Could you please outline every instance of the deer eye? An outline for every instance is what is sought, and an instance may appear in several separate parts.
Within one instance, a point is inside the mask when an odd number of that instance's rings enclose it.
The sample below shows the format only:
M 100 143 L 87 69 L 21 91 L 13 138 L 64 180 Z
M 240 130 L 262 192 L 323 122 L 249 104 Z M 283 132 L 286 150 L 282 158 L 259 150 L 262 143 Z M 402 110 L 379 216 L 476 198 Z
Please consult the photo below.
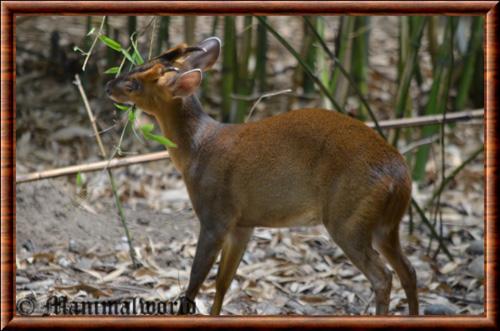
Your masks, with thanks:
M 126 82 L 125 87 L 126 91 L 129 92 L 139 91 L 142 89 L 142 85 L 138 80 L 134 79 L 133 79 Z

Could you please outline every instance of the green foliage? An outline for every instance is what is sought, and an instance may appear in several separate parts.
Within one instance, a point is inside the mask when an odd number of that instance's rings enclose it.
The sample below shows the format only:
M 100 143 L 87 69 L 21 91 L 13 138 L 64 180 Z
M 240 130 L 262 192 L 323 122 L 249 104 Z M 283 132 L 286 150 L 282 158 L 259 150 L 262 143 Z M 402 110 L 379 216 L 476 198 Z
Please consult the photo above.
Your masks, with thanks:
M 123 105 L 115 103 L 114 102 L 114 106 L 118 109 L 122 111 L 129 111 L 131 107 L 132 106 Z
M 108 69 L 103 73 L 119 75 L 123 67 L 125 61 L 129 61 L 132 66 L 141 65 L 145 62 L 140 53 L 137 42 L 137 35 L 136 31 L 132 32 L 130 38 L 131 46 L 127 49 L 123 48 L 121 44 L 114 39 L 102 34 L 102 26 L 104 26 L 105 20 L 104 18 L 97 38 L 110 49 L 123 55 L 122 63 L 118 66 L 114 66 Z M 161 135 L 152 134 L 154 127 L 151 123 L 150 125 L 145 125 L 140 128 L 144 138 L 151 141 L 155 141 L 169 148 L 174 148 L 178 146 L 167 138 Z M 117 151 L 120 151 L 120 145 L 128 123 L 134 125 L 136 118 L 135 106 L 125 105 L 114 103 L 114 107 L 120 111 L 125 112 L 128 120 L 123 130 L 120 142 L 116 148 Z M 75 46 L 75 51 L 77 51 L 90 57 L 90 51 L 86 52 Z M 129 18 L 129 28 L 134 27 L 135 30 L 136 21 Z M 81 178 L 77 176 L 77 182 Z M 132 48 L 132 54 L 129 52 Z M 92 29 L 92 34 L 95 32 Z
M 131 123 L 135 123 L 134 122 L 136 118 L 136 114 L 134 110 L 129 110 L 128 113 L 128 119 Z
M 464 108 L 469 98 L 472 83 L 474 80 L 474 73 L 478 56 L 478 50 L 481 50 L 483 38 L 483 29 L 482 27 L 484 22 L 483 17 L 477 16 L 472 19 L 473 21 L 470 30 L 471 34 L 465 58 L 463 70 L 460 78 L 455 105 L 456 110 L 460 110 Z
M 317 72 L 317 48 L 315 45 L 315 39 L 311 30 L 307 27 L 307 23 L 304 22 L 304 38 L 302 48 L 301 55 L 304 59 L 304 61 L 311 70 L 313 72 Z M 302 78 L 303 91 L 305 95 L 309 95 L 315 93 L 315 82 L 313 78 L 307 73 L 303 73 Z M 314 28 L 317 28 L 318 20 L 318 16 L 306 17 L 311 23 Z
M 144 61 L 138 49 L 137 44 L 137 40 L 134 39 L 134 35 L 132 35 L 131 38 L 130 38 L 133 49 L 134 53 L 133 51 L 132 57 L 133 61 L 130 62 L 140 65 L 144 64 Z
M 314 73 L 312 70 L 301 57 L 295 49 L 265 20 L 261 17 L 257 16 L 257 18 L 267 29 L 290 53 L 299 63 L 307 74 L 313 79 L 336 109 L 336 110 L 340 112 L 344 112 L 343 108 L 339 105 L 333 97 L 328 89 L 322 82 Z
M 137 65 L 138 64 L 134 58 L 129 54 L 127 50 L 123 49 L 121 49 L 121 52 L 128 61 L 134 65 Z
M 120 43 L 104 35 L 100 35 L 99 38 L 105 45 L 116 51 L 120 52 L 122 49 Z
M 119 71 L 120 67 L 112 67 L 110 68 L 109 68 L 103 73 L 108 74 L 117 74 Z
M 451 82 L 453 67 L 453 52 L 449 51 L 453 48 L 453 40 L 457 19 L 453 17 L 447 17 L 447 23 L 443 40 L 438 51 L 437 58 L 431 91 L 425 109 L 425 113 L 429 115 L 436 114 L 441 114 L 446 112 Z M 417 152 L 413 173 L 413 177 L 417 182 L 424 178 L 426 166 L 430 149 L 430 145 L 424 145 L 419 148 Z M 432 125 L 422 128 L 422 137 L 428 137 L 438 132 L 439 127 L 435 125 Z
M 151 133 L 154 129 L 154 125 L 152 124 L 146 124 L 140 127 L 140 128 L 143 135 L 147 140 L 155 141 L 166 146 L 167 147 L 177 147 L 177 145 L 167 138 L 163 136 L 159 135 L 156 135 Z
M 83 186 L 84 182 L 83 176 L 81 172 L 78 172 L 76 175 L 76 185 L 79 189 L 80 188 Z
M 403 18 L 400 27 L 401 32 L 400 39 L 400 54 L 398 72 L 398 86 L 395 103 L 395 118 L 402 118 L 407 108 L 411 103 L 409 92 L 410 90 L 411 82 L 414 77 L 416 69 L 419 51 L 423 35 L 424 29 L 427 23 L 427 17 L 410 17 L 408 18 Z M 399 138 L 400 129 L 396 129 L 391 143 L 396 146 Z
M 99 38 L 105 45 L 114 50 L 121 53 L 128 61 L 134 65 L 139 65 L 143 63 L 144 62 L 140 54 L 137 50 L 138 49 L 134 48 L 134 56 L 130 55 L 129 50 L 122 47 L 120 43 L 117 41 L 104 35 L 100 35 Z M 132 45 L 134 45 L 134 43 L 132 40 Z
M 331 60 L 335 66 L 335 70 L 342 74 L 347 81 L 350 85 L 357 95 L 360 101 L 366 109 L 375 125 L 375 128 L 380 135 L 385 138 L 385 136 L 380 127 L 377 120 L 376 116 L 352 77 L 344 67 L 340 60 L 338 59 L 328 47 L 324 39 L 316 29 L 313 24 L 309 21 L 307 17 L 303 17 L 306 23 L 312 31 L 315 36 L 325 52 Z
M 304 76 L 301 83 L 305 94 L 319 94 L 325 105 L 342 112 L 348 96 L 355 95 L 361 103 L 361 118 L 366 110 L 372 120 L 377 121 L 368 101 L 370 95 L 369 86 L 368 46 L 371 38 L 369 32 L 371 28 L 368 17 L 345 16 L 340 18 L 340 26 L 335 40 L 325 40 L 329 26 L 323 17 L 313 16 L 305 18 L 305 36 L 301 41 L 300 48 L 291 46 L 290 41 L 284 38 L 279 27 L 274 27 L 265 16 L 226 17 L 215 17 L 211 23 L 212 34 L 217 34 L 217 24 L 223 29 L 221 100 L 221 121 L 242 122 L 256 97 L 267 92 L 267 80 L 266 63 L 268 55 L 268 31 L 295 58 Z M 455 109 L 464 109 L 473 97 L 474 104 L 481 101 L 479 85 L 472 83 L 481 77 L 480 64 L 482 60 L 483 17 L 471 18 L 470 34 L 463 34 L 467 39 L 467 48 L 462 51 L 456 67 L 450 65 L 449 55 L 454 51 L 453 38 L 448 31 L 443 38 L 440 34 L 446 24 L 445 32 L 449 30 L 449 18 L 443 17 L 409 16 L 400 18 L 398 74 L 392 117 L 412 116 L 418 112 L 429 114 L 442 114 L 449 104 Z M 104 73 L 119 75 L 125 64 L 140 65 L 145 62 L 139 50 L 137 32 L 130 30 L 130 43 L 127 48 L 120 44 L 116 33 L 110 37 L 111 29 L 104 34 L 91 27 L 87 36 L 95 36 L 114 53 L 120 55 L 122 60 L 121 65 L 109 67 Z M 169 41 L 169 26 L 174 18 L 164 15 L 158 21 L 156 51 L 160 52 Z M 428 145 L 417 149 L 414 179 L 421 179 L 427 161 Z M 428 43 L 428 51 L 433 63 L 432 72 L 422 71 L 425 67 L 420 68 L 421 42 Z M 211 80 L 216 78 L 217 73 L 208 73 L 211 82 L 203 81 L 202 95 L 213 101 L 212 95 L 218 87 Z M 183 18 L 185 36 L 191 39 L 197 27 L 194 20 Z M 436 133 L 439 128 L 435 126 L 423 129 L 421 136 L 426 137 Z M 135 112 L 128 107 L 120 105 L 131 121 L 135 121 Z M 400 130 L 392 130 L 391 142 L 397 146 Z M 404 129 L 406 140 L 415 138 L 415 129 Z M 430 78 L 432 83 L 429 91 L 422 83 Z M 425 104 L 416 101 L 414 95 L 424 96 Z M 86 51 L 75 46 L 75 51 L 87 56 Z M 457 92 L 452 94 L 454 103 L 450 103 L 450 89 Z M 128 18 L 129 27 L 138 23 Z M 412 91 L 413 82 L 417 83 L 418 91 Z M 325 52 L 317 51 L 322 47 Z

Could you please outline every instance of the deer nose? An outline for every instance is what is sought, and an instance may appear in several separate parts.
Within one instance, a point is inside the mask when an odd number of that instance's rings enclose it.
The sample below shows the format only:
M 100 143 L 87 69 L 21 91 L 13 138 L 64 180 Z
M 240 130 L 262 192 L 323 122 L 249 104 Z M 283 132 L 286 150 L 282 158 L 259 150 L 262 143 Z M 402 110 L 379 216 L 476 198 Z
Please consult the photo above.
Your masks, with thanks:
M 105 86 L 105 91 L 108 96 L 111 95 L 112 90 L 111 86 L 111 82 L 113 81 L 108 81 Z

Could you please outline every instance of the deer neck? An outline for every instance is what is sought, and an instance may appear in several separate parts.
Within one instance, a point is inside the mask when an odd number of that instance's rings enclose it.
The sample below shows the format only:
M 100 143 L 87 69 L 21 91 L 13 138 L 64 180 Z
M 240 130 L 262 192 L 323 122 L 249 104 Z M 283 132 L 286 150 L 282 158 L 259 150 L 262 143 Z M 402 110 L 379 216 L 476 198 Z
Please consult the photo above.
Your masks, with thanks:
M 173 103 L 169 108 L 156 113 L 155 116 L 164 135 L 178 145 L 177 148 L 169 148 L 169 152 L 171 159 L 178 170 L 184 175 L 186 170 L 202 142 L 211 132 L 217 129 L 219 123 L 213 119 L 203 111 L 202 107 L 197 97 L 195 95 L 184 98 L 175 99 Z

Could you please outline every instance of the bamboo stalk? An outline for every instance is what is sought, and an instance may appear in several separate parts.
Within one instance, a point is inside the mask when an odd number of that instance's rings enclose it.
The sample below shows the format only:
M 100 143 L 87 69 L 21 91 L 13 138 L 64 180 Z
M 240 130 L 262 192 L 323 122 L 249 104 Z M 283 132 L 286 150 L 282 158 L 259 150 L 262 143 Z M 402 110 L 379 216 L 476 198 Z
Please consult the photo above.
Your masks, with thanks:
M 344 67 L 338 57 L 337 57 L 330 51 L 328 47 L 315 28 L 309 21 L 307 18 L 304 18 L 306 22 L 316 37 L 327 54 L 335 64 L 337 68 L 334 70 L 339 70 L 358 96 L 359 99 L 364 106 L 373 122 L 373 126 L 381 136 L 385 139 L 385 136 L 378 124 L 379 121 L 377 120 L 374 112 L 371 108 L 366 100 L 353 79 Z
M 429 229 L 431 231 L 432 237 L 436 238 L 438 241 L 439 245 L 445 254 L 449 259 L 450 261 L 454 260 L 451 254 L 448 249 L 444 243 L 442 238 L 436 231 L 434 227 L 426 216 L 425 213 L 418 204 L 414 198 L 411 199 L 411 204 L 415 209 L 421 218 L 424 223 Z
M 395 113 L 397 118 L 402 118 L 405 112 L 405 108 L 410 104 L 411 106 L 411 98 L 409 101 L 409 92 L 412 80 L 415 73 L 415 69 L 417 64 L 418 54 L 424 29 L 428 19 L 424 17 L 419 17 L 414 20 L 416 20 L 414 29 L 410 37 L 411 39 L 410 46 L 405 57 L 400 59 L 400 73 L 398 79 L 398 86 L 395 103 Z M 391 140 L 392 145 L 396 146 L 399 138 L 399 130 L 396 130 Z
M 436 199 L 436 197 L 440 196 L 444 189 L 456 176 L 463 168 L 471 162 L 477 157 L 484 151 L 484 146 L 481 146 L 476 150 L 465 160 L 458 166 L 447 176 L 442 178 L 442 179 L 438 187 L 432 194 L 431 198 L 428 200 L 427 207 Z
M 354 28 L 355 17 L 349 16 L 345 16 L 341 18 L 339 32 L 336 44 L 336 54 L 334 55 L 326 46 L 322 46 L 334 62 L 332 78 L 328 88 L 334 93 L 335 100 L 337 100 L 341 106 L 344 106 L 347 100 L 349 89 L 350 72 L 352 65 L 352 48 L 353 44 L 352 35 Z M 318 38 L 319 42 L 323 39 Z
M 86 19 L 86 30 L 88 34 L 91 30 L 92 28 L 92 22 L 93 16 L 87 16 Z M 85 49 L 89 49 L 91 45 L 90 39 L 86 37 L 88 37 L 88 35 L 85 37 L 84 38 L 84 43 Z
M 100 171 L 107 168 L 109 169 L 127 166 L 131 165 L 168 159 L 169 155 L 167 151 L 146 154 L 96 162 L 87 164 L 70 166 L 66 167 L 18 175 L 16 177 L 16 184 L 20 184 L 39 180 L 58 177 L 75 174 L 79 172 L 83 173 L 88 172 Z M 413 127 L 427 125 L 437 124 L 441 123 L 443 119 L 442 115 L 434 115 L 432 116 L 425 116 L 409 119 L 388 120 L 379 122 L 380 126 L 383 128 L 391 129 L 399 127 Z M 450 113 L 446 117 L 446 123 L 461 121 L 467 121 L 473 119 L 483 118 L 485 110 L 479 109 L 478 110 Z M 371 127 L 375 127 L 373 123 L 367 122 L 366 124 Z
M 222 100 L 221 115 L 220 117 L 222 122 L 229 122 L 233 106 L 233 102 L 230 96 L 234 92 L 235 76 L 236 67 L 234 69 L 236 52 L 236 44 L 235 17 L 229 16 L 224 16 L 224 39 L 222 53 L 222 74 L 224 78 L 222 81 Z
M 161 54 L 164 50 L 169 48 L 170 46 L 170 38 L 169 31 L 170 21 L 170 17 L 168 16 L 162 16 L 160 19 L 159 27 L 158 31 L 158 35 L 156 43 L 156 50 L 155 54 Z
M 368 90 L 367 77 L 369 62 L 368 52 L 369 32 L 369 17 L 365 16 L 360 16 L 355 18 L 355 36 L 353 42 L 353 51 L 352 56 L 353 60 L 352 67 L 352 74 L 358 88 L 362 95 L 368 95 Z M 365 114 L 367 110 L 361 102 L 357 118 L 363 120 L 366 118 Z
M 196 20 L 197 16 L 185 16 L 184 19 L 184 39 L 187 44 L 190 45 L 194 44 L 196 42 L 195 37 Z
M 314 74 L 312 70 L 302 59 L 296 50 L 266 21 L 259 16 L 257 18 L 268 30 L 293 56 L 298 62 L 302 67 L 307 74 L 314 80 L 321 90 L 330 101 L 335 109 L 343 114 L 345 112 L 343 108 L 337 103 L 328 89 L 318 77 Z
M 317 73 L 317 50 L 314 44 L 314 37 L 307 25 L 304 21 L 303 26 L 304 35 L 301 47 L 301 55 L 305 62 L 312 72 Z M 307 95 L 313 95 L 315 92 L 315 81 L 306 73 L 300 67 L 296 67 L 300 70 L 302 81 L 303 94 Z M 318 16 L 312 16 L 310 17 L 304 17 L 304 19 L 308 19 L 311 23 L 314 28 L 318 27 L 317 26 Z
M 261 93 L 266 90 L 266 68 L 268 43 L 267 36 L 267 31 L 264 25 L 260 22 L 258 22 L 257 31 L 256 59 L 256 64 L 254 74 L 254 79 L 257 84 L 257 91 Z M 260 18 L 265 21 L 267 18 L 264 16 Z
M 448 98 L 451 85 L 451 80 L 453 69 L 452 64 L 453 58 L 452 54 L 453 50 L 452 46 L 454 33 L 457 20 L 453 17 L 448 17 L 446 26 L 445 34 L 438 53 L 437 61 L 431 89 L 425 110 L 425 113 L 429 115 L 443 113 L 447 105 Z M 430 150 L 428 146 L 424 146 L 417 151 L 415 163 L 413 170 L 413 178 L 418 181 L 424 178 L 425 172 L 425 167 L 427 163 Z M 422 132 L 422 137 L 430 136 L 436 132 L 438 128 L 430 126 L 424 128 Z
M 152 59 L 153 46 L 155 39 L 158 22 L 159 18 L 158 17 L 154 17 L 156 18 L 153 18 L 153 25 L 151 31 L 149 46 L 148 55 L 148 61 Z
M 129 247 L 129 254 L 132 262 L 135 268 L 140 267 L 136 257 L 131 236 L 130 235 L 121 203 L 118 195 L 116 186 L 114 178 L 110 169 L 106 168 L 107 173 L 109 178 L 113 194 L 115 200 L 115 204 L 118 210 L 119 217 L 125 232 L 125 233 Z M 99 132 L 95 123 L 95 119 L 92 111 L 88 102 L 88 99 L 82 85 L 78 73 L 75 76 L 75 82 L 77 86 L 82 98 L 84 102 L 85 107 L 90 118 L 96 139 L 98 143 L 102 155 L 105 159 L 107 155 L 101 140 Z
M 244 19 L 242 38 L 240 48 L 237 52 L 236 67 L 236 81 L 238 82 L 234 87 L 237 94 L 242 95 L 250 95 L 252 92 L 252 82 L 253 80 L 250 74 L 249 64 L 252 48 L 252 36 L 253 32 L 252 25 L 252 16 L 245 16 Z M 236 107 L 232 110 L 235 112 L 231 114 L 231 123 L 240 123 L 244 121 L 250 105 L 247 101 L 239 99 L 236 103 Z
M 78 74 L 76 74 L 75 77 L 75 84 L 77 87 L 82 97 L 83 102 L 91 123 L 101 154 L 105 158 L 107 154 L 101 139 L 100 136 L 99 131 L 96 124 L 95 118 L 92 112 L 89 104 L 88 99 L 84 91 Z
M 136 32 L 137 28 L 137 17 L 135 16 L 128 16 L 127 18 L 128 36 L 130 36 L 134 34 Z M 129 38 L 129 47 L 133 45 L 131 45 L 131 40 Z
M 483 39 L 483 33 L 482 26 L 483 22 L 482 17 L 474 17 L 473 22 L 471 28 L 471 35 L 466 55 L 465 56 L 465 62 L 463 71 L 460 78 L 460 82 L 458 87 L 457 96 L 455 102 L 455 109 L 459 110 L 464 108 L 465 105 L 468 100 L 471 85 L 473 81 L 474 75 L 475 66 L 477 55 L 477 49 L 481 49 L 481 43 Z

